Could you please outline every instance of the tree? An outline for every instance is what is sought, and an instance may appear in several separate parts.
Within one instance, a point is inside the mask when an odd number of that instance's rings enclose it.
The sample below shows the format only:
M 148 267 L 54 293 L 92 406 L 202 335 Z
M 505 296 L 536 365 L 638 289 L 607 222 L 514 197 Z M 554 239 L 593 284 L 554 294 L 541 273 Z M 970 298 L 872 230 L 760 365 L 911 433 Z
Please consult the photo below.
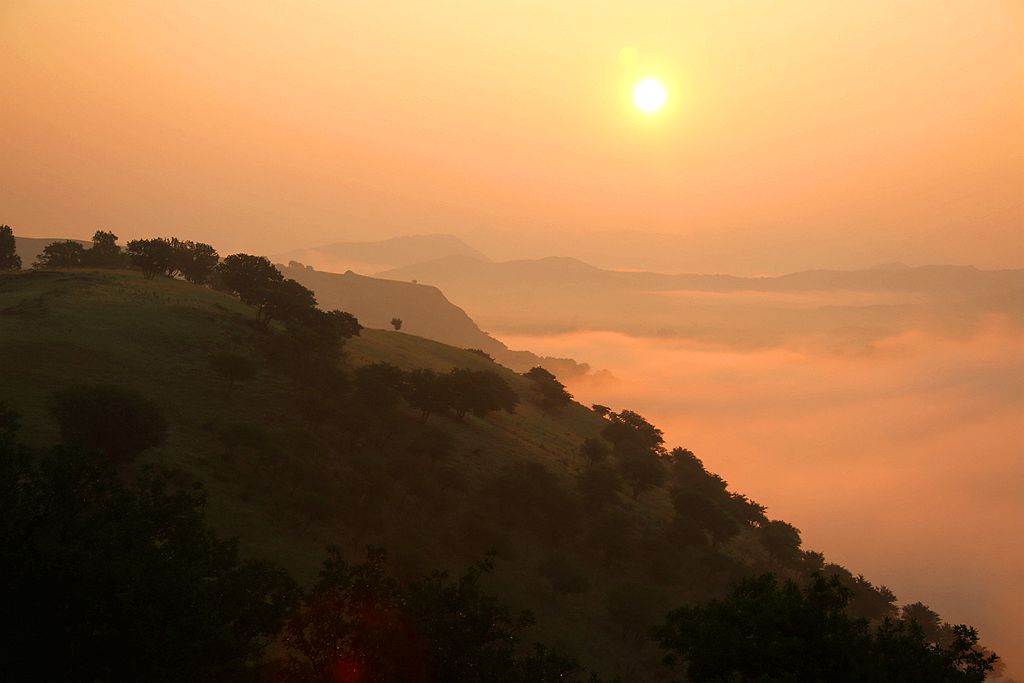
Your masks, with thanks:
M 22 264 L 20 256 L 16 252 L 16 241 L 11 228 L 7 225 L 0 225 L 0 271 L 13 270 L 20 270 Z
M 126 251 L 132 266 L 141 270 L 144 276 L 151 279 L 159 274 L 167 274 L 171 270 L 175 255 L 175 249 L 171 242 L 162 238 L 154 238 L 150 239 L 138 239 L 129 241 L 126 246 Z
M 229 352 L 214 353 L 210 358 L 211 367 L 215 372 L 228 382 L 227 394 L 230 398 L 234 385 L 238 382 L 248 381 L 255 375 L 256 365 L 250 358 Z
M 293 321 L 302 321 L 315 311 L 317 302 L 312 291 L 302 285 L 293 279 L 285 279 L 281 281 L 269 283 L 263 293 L 263 302 L 258 307 L 260 317 L 265 326 L 273 320 Z
M 85 249 L 81 243 L 70 240 L 53 242 L 45 247 L 32 267 L 39 268 L 68 268 L 82 266 Z
M 715 502 L 703 494 L 683 489 L 677 489 L 672 492 L 671 499 L 676 513 L 679 517 L 690 520 L 710 534 L 713 548 L 717 548 L 720 543 L 728 541 L 739 533 L 740 527 L 732 517 Z
M 355 387 L 360 400 L 365 406 L 377 413 L 390 413 L 394 411 L 403 392 L 406 378 L 405 373 L 399 368 L 389 363 L 381 362 L 361 366 L 355 370 Z
M 115 268 L 123 265 L 123 255 L 120 248 L 116 243 L 118 238 L 114 233 L 107 231 L 95 231 L 92 240 L 92 246 L 83 253 L 82 264 L 94 267 L 106 267 Z
M 286 320 L 288 342 L 294 352 L 311 356 L 318 361 L 336 361 L 345 341 L 354 336 L 359 336 L 362 327 L 355 316 L 339 310 L 323 311 L 317 308 L 310 308 L 298 317 Z
M 266 298 L 272 284 L 283 282 L 284 277 L 276 267 L 265 257 L 241 253 L 228 256 L 217 267 L 222 284 L 230 291 L 237 295 L 243 303 L 261 308 L 266 304 Z
M 195 284 L 206 284 L 209 280 L 219 262 L 219 256 L 217 252 L 211 245 L 198 242 L 173 240 L 174 252 L 172 263 L 175 269 L 189 282 Z
M 180 477 L 169 471 L 144 470 L 134 484 L 127 486 L 108 463 L 94 453 L 63 446 L 40 458 L 19 458 L 13 445 L 0 442 L 0 480 L 5 489 L 0 501 L 0 589 L 6 619 L 17 628 L 7 629 L 0 645 L 0 671 L 7 680 L 56 680 L 221 681 L 252 680 L 267 643 L 275 636 L 297 590 L 284 572 L 265 563 L 240 560 L 234 542 L 218 539 L 205 525 L 205 497 L 198 486 L 180 487 L 175 483 Z
M 395 331 L 400 331 L 402 327 L 403 323 L 402 319 L 396 317 L 391 319 L 390 323 L 393 327 Z
M 444 411 L 446 407 L 443 393 L 438 374 L 431 369 L 416 369 L 406 373 L 402 393 L 404 400 L 413 408 L 420 411 L 421 421 L 426 422 L 431 414 Z
M 564 386 L 553 374 L 542 367 L 536 366 L 523 375 L 532 382 L 535 393 L 534 401 L 543 409 L 549 411 L 569 405 L 573 398 L 566 390 Z
M 659 456 L 649 452 L 635 452 L 625 453 L 619 456 L 617 469 L 624 480 L 628 482 L 631 487 L 631 496 L 635 501 L 640 494 L 663 483 L 666 477 L 664 468 Z
M 99 384 L 70 387 L 55 394 L 49 406 L 59 425 L 62 442 L 103 453 L 115 464 L 122 465 L 131 461 L 147 449 L 163 442 L 167 431 L 167 424 L 159 407 L 153 402 L 136 391 L 112 385 Z
M 781 585 L 771 574 L 742 580 L 726 598 L 673 610 L 654 631 L 655 640 L 669 652 L 668 663 L 684 666 L 689 681 L 825 681 L 847 683 L 858 681 L 887 681 L 893 683 L 974 683 L 983 681 L 995 660 L 976 651 L 977 635 L 972 629 L 957 626 L 958 642 L 948 648 L 926 642 L 920 629 L 888 618 L 873 631 L 867 620 L 850 617 L 847 612 L 850 594 L 837 579 L 816 575 L 804 587 L 790 580 Z
M 522 528 L 554 541 L 570 536 L 575 532 L 581 519 L 578 500 L 564 484 L 563 479 L 538 462 L 523 462 L 512 465 L 486 482 L 483 488 L 483 496 L 491 506 L 491 512 L 498 521 L 507 528 Z
M 800 557 L 800 551 L 801 539 L 799 530 L 788 523 L 780 520 L 771 520 L 761 528 L 761 536 L 762 542 L 770 557 L 777 565 L 783 566 L 797 561 Z
M 616 454 L 643 452 L 661 454 L 663 450 L 664 439 L 662 431 L 650 423 L 636 412 L 625 410 L 619 413 L 609 413 L 608 422 L 602 432 L 602 436 L 613 444 L 613 448 Z
M 518 404 L 518 397 L 505 380 L 493 371 L 479 371 L 462 368 L 455 368 L 439 378 L 439 390 L 445 405 L 453 411 L 458 419 L 462 420 L 469 411 L 482 418 L 492 411 L 503 410 L 512 414 Z

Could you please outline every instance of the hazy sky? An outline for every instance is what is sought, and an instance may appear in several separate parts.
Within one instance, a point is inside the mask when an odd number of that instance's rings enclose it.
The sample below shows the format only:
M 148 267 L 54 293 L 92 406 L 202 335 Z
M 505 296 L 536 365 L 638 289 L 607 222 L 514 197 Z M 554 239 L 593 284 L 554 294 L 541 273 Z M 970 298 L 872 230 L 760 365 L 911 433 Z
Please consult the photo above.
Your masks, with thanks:
M 571 253 L 587 234 L 590 259 L 614 265 L 624 229 L 679 236 L 679 267 L 690 270 L 777 271 L 817 265 L 860 266 L 888 260 L 971 263 L 988 267 L 1024 265 L 1024 7 L 1020 0 L 963 1 L 617 2 L 341 2 L 36 2 L 4 0 L 0 4 L 0 218 L 23 236 L 86 235 L 103 226 L 127 237 L 161 232 L 210 241 L 223 250 L 279 251 L 342 239 L 443 231 L 470 235 L 479 247 L 497 257 Z M 655 116 L 642 116 L 631 107 L 629 89 L 643 75 L 655 75 L 669 87 L 669 106 Z M 629 46 L 640 56 L 634 66 L 624 66 L 619 55 Z

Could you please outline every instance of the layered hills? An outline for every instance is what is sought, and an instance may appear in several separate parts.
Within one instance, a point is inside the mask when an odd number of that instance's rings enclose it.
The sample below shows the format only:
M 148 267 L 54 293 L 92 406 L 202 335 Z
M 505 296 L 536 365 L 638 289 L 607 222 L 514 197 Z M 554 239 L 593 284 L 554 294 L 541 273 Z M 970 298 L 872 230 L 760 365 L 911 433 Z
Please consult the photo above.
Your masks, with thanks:
M 167 441 L 143 455 L 144 462 L 174 466 L 208 489 L 211 521 L 221 533 L 240 537 L 245 553 L 280 563 L 305 582 L 313 578 L 327 544 L 338 544 L 348 556 L 359 557 L 367 543 L 389 548 L 396 570 L 412 576 L 429 568 L 462 568 L 494 550 L 498 568 L 490 585 L 509 602 L 536 611 L 543 639 L 577 655 L 592 670 L 633 681 L 657 678 L 661 657 L 646 636 L 668 607 L 720 595 L 736 578 L 767 570 L 794 577 L 822 567 L 845 578 L 855 595 L 854 610 L 874 619 L 895 611 L 893 595 L 801 549 L 799 535 L 791 525 L 769 519 L 762 507 L 731 491 L 688 450 L 663 448 L 656 428 L 628 410 L 545 404 L 535 382 L 479 354 L 402 332 L 369 328 L 347 342 L 343 355 L 313 374 L 294 371 L 307 359 L 285 351 L 288 331 L 258 322 L 252 309 L 223 293 L 169 278 L 148 279 L 129 271 L 65 270 L 0 276 L 0 357 L 5 359 L 0 399 L 22 416 L 22 432 L 29 445 L 48 446 L 59 439 L 48 409 L 53 392 L 80 384 L 110 383 L 137 390 L 160 406 L 169 422 Z M 448 372 L 456 367 L 500 376 L 519 399 L 514 412 L 426 416 L 379 388 L 390 370 Z M 224 352 L 248 357 L 256 373 L 235 387 L 216 372 L 210 358 Z

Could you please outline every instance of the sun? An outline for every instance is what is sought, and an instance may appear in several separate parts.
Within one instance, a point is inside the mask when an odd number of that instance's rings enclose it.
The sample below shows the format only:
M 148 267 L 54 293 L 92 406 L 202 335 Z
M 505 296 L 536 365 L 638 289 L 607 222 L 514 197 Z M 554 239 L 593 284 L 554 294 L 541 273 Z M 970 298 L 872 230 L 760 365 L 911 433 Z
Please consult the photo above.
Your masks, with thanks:
M 633 99 L 636 106 L 645 113 L 654 113 L 660 110 L 665 104 L 667 100 L 667 91 L 664 85 L 658 80 L 654 78 L 649 77 L 643 79 L 636 84 L 633 91 Z

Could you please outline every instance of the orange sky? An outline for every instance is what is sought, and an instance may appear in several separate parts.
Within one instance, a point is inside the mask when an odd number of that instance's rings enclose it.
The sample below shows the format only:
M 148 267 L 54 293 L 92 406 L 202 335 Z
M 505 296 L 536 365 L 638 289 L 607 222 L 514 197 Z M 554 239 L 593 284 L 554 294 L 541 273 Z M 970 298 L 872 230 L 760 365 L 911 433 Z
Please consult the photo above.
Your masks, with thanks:
M 436 231 L 466 234 L 495 257 L 569 253 L 581 233 L 613 252 L 616 237 L 625 229 L 677 235 L 692 257 L 679 263 L 690 270 L 775 271 L 819 265 L 857 267 L 888 260 L 972 263 L 986 267 L 1024 266 L 1024 4 L 1018 0 L 937 3 L 932 0 L 868 2 L 484 2 L 390 2 L 40 2 L 7 0 L 0 5 L 0 218 L 23 236 L 84 235 L 105 226 L 126 237 L 163 232 L 210 241 L 222 249 L 273 252 L 337 240 Z M 668 109 L 646 120 L 629 107 L 628 87 L 647 72 L 663 78 L 671 91 Z M 626 70 L 617 57 L 627 45 L 639 51 L 639 67 Z

